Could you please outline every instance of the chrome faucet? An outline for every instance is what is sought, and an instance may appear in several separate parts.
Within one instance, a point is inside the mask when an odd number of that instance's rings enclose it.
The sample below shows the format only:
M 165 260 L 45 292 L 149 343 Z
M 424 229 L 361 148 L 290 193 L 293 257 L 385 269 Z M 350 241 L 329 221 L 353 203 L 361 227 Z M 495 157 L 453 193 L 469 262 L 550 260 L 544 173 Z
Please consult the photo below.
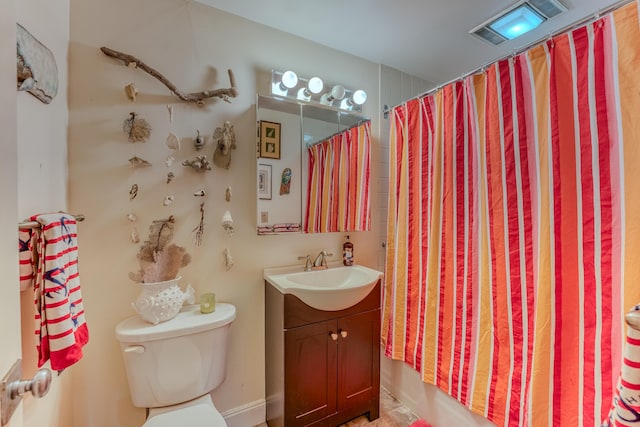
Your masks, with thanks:
M 333 255 L 334 254 L 328 253 L 324 250 L 322 250 L 317 256 L 313 262 L 312 267 L 312 269 L 327 269 L 328 267 L 327 263 L 326 258 Z
M 306 260 L 304 270 L 306 272 L 308 272 L 312 270 L 312 263 L 310 257 L 310 255 L 307 255 L 303 256 L 299 256 L 298 259 L 301 260 Z

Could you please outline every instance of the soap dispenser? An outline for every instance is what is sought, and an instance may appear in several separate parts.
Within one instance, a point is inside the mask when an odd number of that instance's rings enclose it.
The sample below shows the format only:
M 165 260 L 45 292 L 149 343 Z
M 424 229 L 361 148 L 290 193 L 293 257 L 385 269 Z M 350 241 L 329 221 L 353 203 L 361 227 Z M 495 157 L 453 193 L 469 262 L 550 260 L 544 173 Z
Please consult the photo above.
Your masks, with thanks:
M 343 245 L 343 264 L 346 266 L 352 266 L 354 262 L 354 252 L 353 254 L 354 248 L 353 243 L 349 241 L 349 237 L 347 234 L 346 239 L 346 240 Z

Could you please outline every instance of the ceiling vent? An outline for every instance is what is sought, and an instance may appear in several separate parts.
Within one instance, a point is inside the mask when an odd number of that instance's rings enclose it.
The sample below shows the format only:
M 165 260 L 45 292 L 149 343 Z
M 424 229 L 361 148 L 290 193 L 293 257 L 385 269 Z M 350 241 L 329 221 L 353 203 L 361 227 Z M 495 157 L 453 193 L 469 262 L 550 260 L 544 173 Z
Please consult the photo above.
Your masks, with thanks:
M 501 12 L 470 31 L 469 33 L 493 45 L 498 45 L 505 41 L 513 39 L 536 28 L 539 24 L 560 14 L 568 10 L 559 0 L 528 0 L 521 1 Z

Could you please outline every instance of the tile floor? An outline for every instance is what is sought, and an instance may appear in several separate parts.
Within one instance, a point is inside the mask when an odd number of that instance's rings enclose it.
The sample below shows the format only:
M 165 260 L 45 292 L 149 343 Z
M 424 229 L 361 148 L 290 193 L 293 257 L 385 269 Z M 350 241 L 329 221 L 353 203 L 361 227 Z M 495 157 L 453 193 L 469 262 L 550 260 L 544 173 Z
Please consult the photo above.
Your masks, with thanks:
M 369 422 L 366 416 L 362 416 L 338 427 L 359 427 L 363 426 L 376 427 L 407 427 L 418 419 L 411 411 L 399 402 L 385 389 L 381 387 L 380 406 L 380 417 L 376 420 Z M 267 427 L 266 422 L 255 427 Z

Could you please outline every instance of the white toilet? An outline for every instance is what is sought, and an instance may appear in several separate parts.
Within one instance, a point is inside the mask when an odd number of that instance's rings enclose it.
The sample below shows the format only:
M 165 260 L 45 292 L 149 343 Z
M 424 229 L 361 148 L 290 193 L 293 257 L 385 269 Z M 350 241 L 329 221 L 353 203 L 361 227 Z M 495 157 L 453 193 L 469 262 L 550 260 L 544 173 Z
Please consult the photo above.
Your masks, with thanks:
M 153 325 L 136 316 L 124 320 L 116 326 L 116 335 L 122 349 L 132 401 L 136 407 L 150 408 L 144 427 L 174 427 L 179 425 L 217 427 L 227 426 L 224 419 L 215 407 L 209 393 L 220 385 L 225 380 L 230 326 L 236 315 L 235 305 L 219 302 L 212 313 L 202 314 L 198 305 L 184 307 L 174 319 Z

